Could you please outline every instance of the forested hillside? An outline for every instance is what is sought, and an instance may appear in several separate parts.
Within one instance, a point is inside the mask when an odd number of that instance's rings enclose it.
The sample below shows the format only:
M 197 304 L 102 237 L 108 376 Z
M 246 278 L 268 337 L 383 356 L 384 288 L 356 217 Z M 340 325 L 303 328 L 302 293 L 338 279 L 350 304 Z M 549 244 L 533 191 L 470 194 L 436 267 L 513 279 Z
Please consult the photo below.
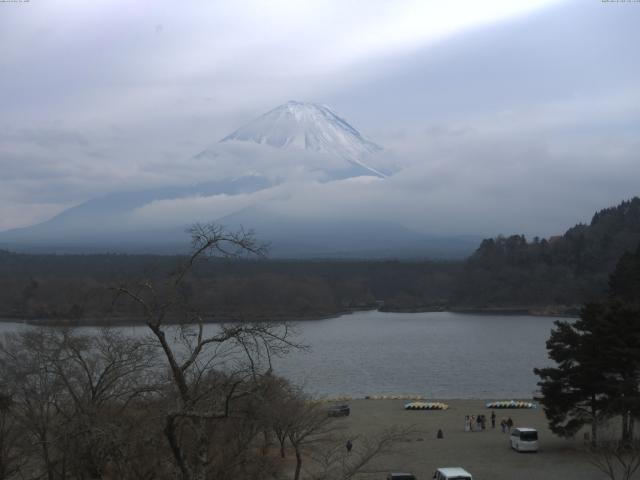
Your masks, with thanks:
M 640 243 L 640 198 L 634 199 L 596 213 L 589 225 L 577 225 L 558 237 L 528 241 L 521 235 L 484 240 L 474 254 L 464 262 L 413 261 L 239 260 L 211 259 L 195 268 L 194 277 L 184 284 L 181 293 L 211 320 L 270 318 L 314 318 L 357 309 L 378 308 L 393 311 L 413 311 L 439 309 L 462 310 L 515 310 L 539 313 L 572 313 L 585 301 L 600 298 L 606 290 L 608 277 L 620 257 L 627 251 L 634 251 Z M 0 317 L 36 320 L 117 322 L 130 321 L 140 314 L 132 304 L 120 302 L 117 309 L 112 306 L 114 294 L 110 287 L 123 283 L 134 284 L 143 278 L 152 278 L 160 283 L 186 259 L 176 256 L 127 255 L 31 255 L 0 252 Z
M 477 307 L 514 307 L 575 306 L 589 299 L 597 298 L 603 294 L 607 286 L 607 278 L 622 255 L 628 251 L 634 251 L 640 243 L 640 198 L 636 197 L 617 206 L 596 212 L 589 225 L 579 224 L 568 230 L 564 235 L 547 239 L 535 238 L 530 242 L 520 235 L 484 240 L 478 249 L 467 261 L 463 273 L 457 278 L 452 300 L 455 305 Z

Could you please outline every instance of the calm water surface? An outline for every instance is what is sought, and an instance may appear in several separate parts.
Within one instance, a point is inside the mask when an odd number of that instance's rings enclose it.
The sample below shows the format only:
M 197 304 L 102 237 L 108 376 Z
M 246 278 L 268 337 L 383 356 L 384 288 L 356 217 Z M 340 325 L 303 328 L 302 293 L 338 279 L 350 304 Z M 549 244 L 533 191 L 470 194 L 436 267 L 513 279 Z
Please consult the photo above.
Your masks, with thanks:
M 311 347 L 309 351 L 293 353 L 274 362 L 276 371 L 300 385 L 312 394 L 326 396 L 347 395 L 357 397 L 372 395 L 424 395 L 431 398 L 486 398 L 507 399 L 519 397 L 528 398 L 536 387 L 536 378 L 531 369 L 549 364 L 546 354 L 545 344 L 555 319 L 546 317 L 459 314 L 443 312 L 405 314 L 376 312 L 362 312 L 330 319 L 299 323 L 300 340 Z M 0 333 L 24 328 L 21 324 L 0 324 Z M 143 334 L 145 327 L 122 327 L 126 331 L 134 335 Z
M 278 364 L 278 370 L 311 392 L 329 395 L 419 394 L 434 398 L 498 398 L 529 397 L 536 386 L 536 378 L 532 371 L 534 367 L 548 365 L 545 344 L 555 319 L 546 317 L 477 315 L 442 312 L 407 314 L 372 312 L 364 312 L 316 322 L 305 322 L 302 326 L 302 337 L 312 348 L 311 352 L 294 354 Z

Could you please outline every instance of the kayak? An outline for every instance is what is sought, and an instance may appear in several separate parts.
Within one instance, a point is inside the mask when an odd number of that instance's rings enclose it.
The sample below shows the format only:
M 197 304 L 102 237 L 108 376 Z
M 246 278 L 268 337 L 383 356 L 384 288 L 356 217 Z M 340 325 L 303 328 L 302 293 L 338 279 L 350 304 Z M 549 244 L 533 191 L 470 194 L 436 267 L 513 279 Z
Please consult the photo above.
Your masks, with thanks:
M 536 404 L 531 402 L 510 400 L 511 401 L 500 401 L 490 402 L 486 404 L 486 408 L 497 409 L 527 409 L 536 408 Z
M 404 405 L 405 410 L 445 410 L 449 408 L 447 404 L 440 402 L 411 402 Z

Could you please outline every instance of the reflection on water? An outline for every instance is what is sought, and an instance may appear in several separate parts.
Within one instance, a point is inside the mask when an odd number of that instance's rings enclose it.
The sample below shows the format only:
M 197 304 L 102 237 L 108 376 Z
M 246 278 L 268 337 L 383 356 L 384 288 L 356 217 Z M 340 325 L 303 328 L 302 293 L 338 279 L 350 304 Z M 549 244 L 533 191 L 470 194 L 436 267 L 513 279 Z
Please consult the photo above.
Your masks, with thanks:
M 374 312 L 362 312 L 330 319 L 304 322 L 299 325 L 301 341 L 311 347 L 309 351 L 295 352 L 274 362 L 276 371 L 316 395 L 329 396 L 347 395 L 357 397 L 372 395 L 424 395 L 431 398 L 486 398 L 505 399 L 529 397 L 536 386 L 536 378 L 531 369 L 547 365 L 545 344 L 554 320 L 548 317 L 477 315 L 442 312 L 405 314 Z M 146 327 L 121 327 L 130 335 L 146 335 Z M 25 328 L 22 324 L 0 324 L 0 333 Z M 207 329 L 216 328 L 210 324 Z

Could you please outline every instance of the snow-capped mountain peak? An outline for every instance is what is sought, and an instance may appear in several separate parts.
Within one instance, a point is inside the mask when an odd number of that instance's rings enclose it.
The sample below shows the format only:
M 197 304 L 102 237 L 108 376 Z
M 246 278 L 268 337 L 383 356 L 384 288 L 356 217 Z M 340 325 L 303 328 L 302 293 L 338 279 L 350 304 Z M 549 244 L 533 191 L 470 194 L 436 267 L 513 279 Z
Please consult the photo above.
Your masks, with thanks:
M 387 175 L 364 163 L 367 157 L 382 150 L 380 146 L 368 140 L 356 129 L 326 106 L 321 104 L 290 101 L 262 115 L 224 138 L 221 142 L 237 141 L 261 144 L 284 149 L 300 149 L 330 155 L 344 160 L 365 170 L 367 174 L 383 177 Z

